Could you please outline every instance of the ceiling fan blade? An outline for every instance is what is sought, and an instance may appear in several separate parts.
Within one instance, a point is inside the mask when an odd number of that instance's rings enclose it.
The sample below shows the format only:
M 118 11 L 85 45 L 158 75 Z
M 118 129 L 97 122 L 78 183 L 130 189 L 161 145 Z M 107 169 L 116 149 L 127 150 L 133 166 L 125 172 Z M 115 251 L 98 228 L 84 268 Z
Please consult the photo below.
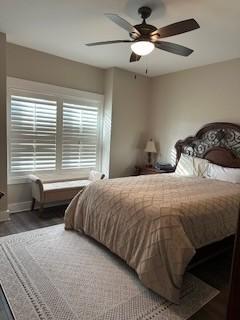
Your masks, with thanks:
M 167 51 L 171 53 L 183 56 L 188 56 L 193 53 L 193 50 L 178 44 L 163 41 L 159 41 L 154 43 L 156 48 Z
M 200 28 L 200 27 L 196 20 L 194 19 L 190 19 L 186 20 L 179 22 L 160 28 L 152 33 L 151 35 L 154 35 L 159 34 L 161 39 L 162 38 L 169 37 L 187 32 Z
M 114 41 L 110 41 L 98 42 L 85 44 L 88 46 L 92 46 L 103 45 L 109 44 L 124 43 L 128 43 L 133 41 L 130 40 L 112 40 Z
M 136 62 L 140 60 L 141 58 L 141 56 L 136 54 L 133 52 L 132 53 L 130 57 L 130 62 Z
M 139 35 L 140 35 L 140 33 L 137 29 L 124 19 L 119 16 L 120 15 L 108 13 L 104 15 L 107 17 L 116 24 L 130 33 L 135 33 Z

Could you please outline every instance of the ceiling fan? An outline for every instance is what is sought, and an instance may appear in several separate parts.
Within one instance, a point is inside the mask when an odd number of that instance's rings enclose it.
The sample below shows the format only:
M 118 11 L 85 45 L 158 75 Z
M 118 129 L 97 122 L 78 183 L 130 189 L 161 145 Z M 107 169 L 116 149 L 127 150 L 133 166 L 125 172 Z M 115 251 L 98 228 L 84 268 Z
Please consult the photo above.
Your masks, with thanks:
M 194 30 L 200 28 L 199 24 L 197 23 L 195 19 L 190 19 L 171 24 L 167 26 L 158 29 L 154 26 L 146 23 L 146 19 L 150 17 L 152 12 L 152 8 L 143 6 L 143 7 L 139 8 L 138 12 L 141 16 L 143 20 L 141 24 L 133 26 L 123 18 L 116 14 L 104 14 L 116 24 L 128 32 L 132 40 L 118 40 L 99 42 L 85 44 L 88 46 L 93 46 L 110 44 L 123 43 L 131 43 L 132 53 L 130 57 L 130 62 L 135 62 L 140 60 L 142 56 L 146 55 L 152 52 L 156 48 L 172 53 L 183 56 L 188 56 L 193 53 L 193 50 L 188 48 L 171 42 L 161 41 L 162 38 L 164 38 L 180 34 Z

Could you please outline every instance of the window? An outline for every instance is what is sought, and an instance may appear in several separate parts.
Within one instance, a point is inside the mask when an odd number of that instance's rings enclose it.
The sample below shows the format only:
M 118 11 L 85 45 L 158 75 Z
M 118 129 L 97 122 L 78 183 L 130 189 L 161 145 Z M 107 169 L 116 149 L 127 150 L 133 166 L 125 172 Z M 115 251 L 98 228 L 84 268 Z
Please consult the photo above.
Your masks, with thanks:
M 97 167 L 97 155 L 98 115 L 98 111 L 96 107 L 90 107 L 73 104 L 63 103 L 63 114 L 62 145 L 62 168 L 65 169 L 84 168 Z
M 12 95 L 11 98 L 10 125 L 10 142 L 9 146 L 10 162 L 10 174 L 15 175 L 27 172 L 46 170 L 52 170 L 56 169 L 56 130 L 57 108 L 57 102 L 40 99 Z
M 101 136 L 102 100 L 101 96 L 53 86 L 34 83 L 27 81 L 14 79 L 13 82 L 19 85 L 20 89 L 8 89 L 9 113 L 8 138 L 9 168 L 9 175 L 10 181 L 21 178 L 25 178 L 30 173 L 44 173 L 52 175 L 57 174 L 69 176 L 70 173 L 86 176 L 90 169 L 101 169 Z

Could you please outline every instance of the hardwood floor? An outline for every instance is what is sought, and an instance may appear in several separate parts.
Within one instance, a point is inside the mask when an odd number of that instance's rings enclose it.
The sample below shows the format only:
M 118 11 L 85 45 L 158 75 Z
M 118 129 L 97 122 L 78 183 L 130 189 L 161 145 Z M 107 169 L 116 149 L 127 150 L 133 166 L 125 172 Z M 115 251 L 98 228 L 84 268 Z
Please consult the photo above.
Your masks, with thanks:
M 11 214 L 11 220 L 6 222 L 0 223 L 0 237 L 27 231 L 34 230 L 34 229 L 46 227 L 58 224 L 63 223 L 63 219 L 64 213 L 66 206 L 61 206 L 57 207 L 46 208 L 41 214 L 38 210 L 18 213 Z
M 228 297 L 228 287 L 231 268 L 232 252 L 230 249 L 228 252 L 206 262 L 191 270 L 190 272 L 210 285 L 220 290 L 220 294 L 212 300 L 193 316 L 188 320 L 225 320 Z M 45 209 L 41 216 L 38 211 L 17 213 L 11 215 L 11 221 L 0 223 L 0 237 L 12 234 L 49 226 L 57 224 L 63 223 L 63 217 L 66 206 L 60 206 L 62 207 L 57 207 Z
M 229 281 L 230 277 L 231 269 L 232 255 L 232 251 L 228 251 L 230 252 L 221 255 L 211 260 L 206 262 L 191 270 L 191 273 L 207 283 L 220 291 L 220 294 L 218 295 L 200 310 L 200 311 L 190 318 L 192 320 L 226 320 L 226 312 L 228 300 Z

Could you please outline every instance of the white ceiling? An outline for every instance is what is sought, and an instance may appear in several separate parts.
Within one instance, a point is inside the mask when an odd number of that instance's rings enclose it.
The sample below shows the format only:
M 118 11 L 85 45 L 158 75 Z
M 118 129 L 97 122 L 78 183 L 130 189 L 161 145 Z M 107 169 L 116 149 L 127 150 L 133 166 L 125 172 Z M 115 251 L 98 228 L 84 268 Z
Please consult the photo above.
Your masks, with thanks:
M 88 64 L 104 68 L 115 66 L 139 73 L 145 73 L 146 65 L 148 66 L 149 75 L 153 76 L 240 57 L 240 43 L 239 39 L 240 27 L 240 0 L 127 0 L 0 0 L 0 31 L 6 33 L 8 42 L 10 42 Z M 168 24 L 189 18 L 195 18 L 199 23 L 201 28 L 192 32 L 166 39 L 189 47 L 195 50 L 192 56 L 185 58 L 158 50 L 136 63 L 129 63 L 130 49 L 129 44 L 119 44 L 97 47 L 86 47 L 84 43 L 91 42 L 118 39 L 128 39 L 128 34 L 105 17 L 103 13 L 117 13 L 134 25 L 141 22 L 136 12 L 138 7 L 149 3 L 154 9 L 153 15 L 148 22 L 160 27 Z

